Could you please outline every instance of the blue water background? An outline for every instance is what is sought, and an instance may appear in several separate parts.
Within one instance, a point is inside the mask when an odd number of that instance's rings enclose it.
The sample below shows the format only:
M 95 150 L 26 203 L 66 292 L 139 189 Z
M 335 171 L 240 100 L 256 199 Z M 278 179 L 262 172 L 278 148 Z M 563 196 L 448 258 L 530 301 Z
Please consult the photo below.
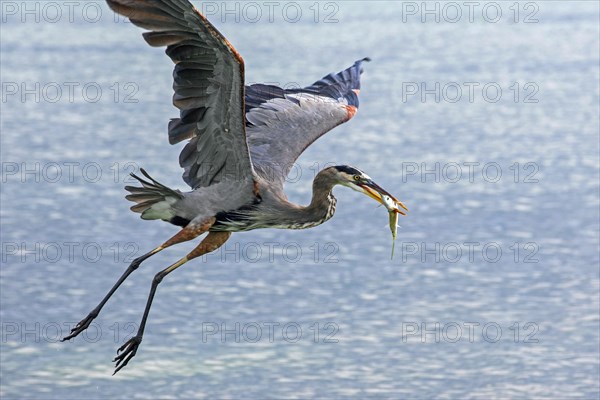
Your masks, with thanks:
M 518 23 L 507 3 L 501 1 L 503 16 L 496 24 L 483 19 L 435 22 L 406 14 L 406 3 L 358 2 L 317 3 L 320 11 L 316 24 L 311 2 L 299 2 L 304 16 L 294 24 L 276 12 L 273 24 L 264 15 L 258 23 L 210 17 L 246 59 L 247 82 L 266 82 L 289 86 L 306 85 L 367 55 L 374 60 L 366 65 L 357 117 L 320 140 L 302 155 L 294 179 L 285 187 L 292 201 L 308 204 L 312 177 L 327 163 L 357 165 L 408 205 L 409 216 L 401 219 L 395 258 L 390 260 L 391 240 L 385 211 L 368 198 L 344 188 L 335 188 L 339 207 L 333 220 L 307 231 L 264 230 L 234 235 L 224 251 L 190 263 L 165 279 L 158 290 L 141 349 L 128 367 L 112 378 L 112 357 L 140 319 L 153 275 L 188 252 L 194 244 L 181 245 L 153 257 L 128 280 L 107 305 L 88 336 L 59 344 L 56 339 L 90 310 L 124 270 L 129 256 L 147 251 L 177 232 L 176 226 L 140 220 L 123 197 L 128 171 L 143 167 L 166 185 L 185 190 L 177 160 L 181 146 L 167 145 L 166 122 L 178 114 L 171 104 L 171 63 L 162 51 L 145 45 L 136 26 L 118 21 L 101 2 L 102 18 L 93 24 L 76 13 L 74 24 L 65 16 L 55 23 L 10 16 L 1 25 L 1 82 L 47 87 L 39 102 L 32 96 L 8 95 L 3 86 L 1 153 L 2 157 L 0 307 L 2 326 L 0 390 L 1 398 L 288 398 L 292 397 L 419 398 L 599 398 L 599 11 L 598 2 L 537 1 L 536 23 L 522 22 L 529 11 L 522 1 Z M 456 82 L 464 92 L 456 103 L 452 85 L 444 98 L 405 94 L 411 84 L 432 88 Z M 54 103 L 51 82 L 65 88 L 66 81 L 78 83 L 72 103 L 66 92 Z M 81 95 L 85 83 L 97 83 L 103 92 L 97 103 Z M 481 87 L 493 82 L 503 90 L 497 103 L 483 97 Z M 479 83 L 470 102 L 465 82 Z M 472 259 L 465 243 L 476 243 Z M 334 10 L 333 23 L 323 21 Z M 275 326 L 272 341 L 267 326 Z M 234 332 L 222 336 L 221 327 Z

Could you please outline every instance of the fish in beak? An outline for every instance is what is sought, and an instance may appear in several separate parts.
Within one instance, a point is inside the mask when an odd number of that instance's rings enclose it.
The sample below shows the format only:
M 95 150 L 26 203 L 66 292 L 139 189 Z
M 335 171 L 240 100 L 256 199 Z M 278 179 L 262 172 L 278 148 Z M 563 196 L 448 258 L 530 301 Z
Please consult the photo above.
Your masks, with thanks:
M 393 211 L 400 214 L 406 216 L 406 213 L 401 210 L 400 211 L 400 207 L 407 211 L 409 210 L 404 204 L 374 182 L 370 179 L 356 184 L 362 189 L 365 194 L 374 199 L 385 206 L 389 211 Z
M 407 215 L 403 210 L 408 211 L 408 209 L 404 204 L 378 185 L 367 175 L 353 167 L 345 166 L 338 166 L 333 168 L 342 175 L 339 183 L 349 187 L 356 191 L 363 193 L 367 195 L 385 206 L 389 215 L 389 225 L 392 235 L 392 260 L 394 254 L 395 240 L 397 235 L 398 221 L 398 214 Z
M 392 246 L 391 259 L 393 259 L 398 225 L 397 223 L 398 219 L 398 214 L 407 215 L 400 208 L 400 207 L 407 211 L 408 211 L 407 207 L 388 192 L 386 191 L 369 179 L 365 182 L 358 185 L 364 193 L 376 200 L 385 206 L 389 214 L 389 225 L 392 235 Z

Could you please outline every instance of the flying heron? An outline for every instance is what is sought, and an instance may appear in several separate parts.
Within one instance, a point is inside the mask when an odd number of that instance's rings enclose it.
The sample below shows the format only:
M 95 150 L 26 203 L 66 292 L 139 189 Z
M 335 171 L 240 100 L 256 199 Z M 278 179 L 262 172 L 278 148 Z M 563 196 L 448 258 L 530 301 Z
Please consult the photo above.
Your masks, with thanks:
M 151 305 L 157 288 L 164 277 L 188 261 L 217 249 L 227 241 L 232 233 L 262 228 L 303 229 L 317 226 L 331 218 L 335 212 L 336 200 L 332 193 L 334 185 L 343 185 L 363 193 L 384 204 L 383 197 L 388 196 L 402 208 L 406 207 L 357 168 L 344 165 L 324 168 L 314 178 L 312 201 L 307 207 L 290 203 L 283 191 L 284 182 L 294 162 L 307 147 L 328 131 L 352 118 L 357 110 L 360 85 L 361 65 L 367 58 L 357 61 L 343 72 L 328 75 L 304 89 L 283 89 L 277 86 L 260 84 L 244 86 L 244 61 L 225 37 L 187 0 L 107 0 L 109 7 L 116 12 L 129 18 L 132 23 L 148 30 L 142 35 L 151 46 L 166 46 L 166 52 L 175 64 L 173 104 L 180 109 L 180 118 L 171 120 L 168 127 L 169 143 L 174 144 L 189 139 L 178 159 L 184 170 L 183 179 L 193 190 L 188 192 L 171 189 L 159 183 L 142 168 L 143 178 L 133 174 L 142 187 L 125 187 L 131 193 L 125 198 L 136 203 L 130 210 L 141 213 L 141 219 L 166 221 L 183 228 L 178 233 L 156 248 L 134 260 L 104 298 L 63 340 L 69 340 L 87 329 L 108 300 L 122 283 L 145 260 L 168 247 L 208 234 L 190 253 L 155 275 L 138 332 L 118 349 L 114 374 L 122 369 L 135 355 L 141 342 Z

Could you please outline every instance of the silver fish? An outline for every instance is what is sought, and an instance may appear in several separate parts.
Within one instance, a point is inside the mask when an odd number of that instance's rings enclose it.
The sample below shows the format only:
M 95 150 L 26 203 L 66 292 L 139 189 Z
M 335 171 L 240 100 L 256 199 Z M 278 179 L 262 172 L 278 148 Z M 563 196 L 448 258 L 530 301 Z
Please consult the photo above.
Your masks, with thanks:
M 392 242 L 392 246 L 391 259 L 393 259 L 395 246 L 395 242 L 397 234 L 398 223 L 398 217 L 399 213 L 395 210 L 391 210 L 390 212 L 389 210 L 389 225 L 392 235 L 393 240 Z
M 392 250 L 391 259 L 393 259 L 395 246 L 395 242 L 397 234 L 398 222 L 398 218 L 399 214 L 404 214 L 398 207 L 398 203 L 393 199 L 389 196 L 385 195 L 381 195 L 384 206 L 387 208 L 389 215 L 389 225 L 392 235 L 393 240 L 392 245 Z

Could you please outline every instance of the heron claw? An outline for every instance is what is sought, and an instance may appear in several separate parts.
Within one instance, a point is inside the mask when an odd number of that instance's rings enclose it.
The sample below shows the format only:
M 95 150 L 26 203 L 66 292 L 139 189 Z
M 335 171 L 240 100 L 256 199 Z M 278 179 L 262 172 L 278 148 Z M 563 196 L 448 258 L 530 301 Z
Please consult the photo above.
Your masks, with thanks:
M 113 376 L 115 374 L 128 364 L 128 363 L 136 354 L 138 348 L 142 340 L 142 336 L 134 336 L 121 346 L 117 351 L 117 356 L 113 360 L 113 362 L 116 362 L 115 369 Z
M 71 329 L 70 334 L 61 339 L 61 343 L 62 342 L 69 340 L 75 337 L 88 328 L 93 320 L 97 317 L 98 313 L 93 311 L 82 320 L 73 328 Z

